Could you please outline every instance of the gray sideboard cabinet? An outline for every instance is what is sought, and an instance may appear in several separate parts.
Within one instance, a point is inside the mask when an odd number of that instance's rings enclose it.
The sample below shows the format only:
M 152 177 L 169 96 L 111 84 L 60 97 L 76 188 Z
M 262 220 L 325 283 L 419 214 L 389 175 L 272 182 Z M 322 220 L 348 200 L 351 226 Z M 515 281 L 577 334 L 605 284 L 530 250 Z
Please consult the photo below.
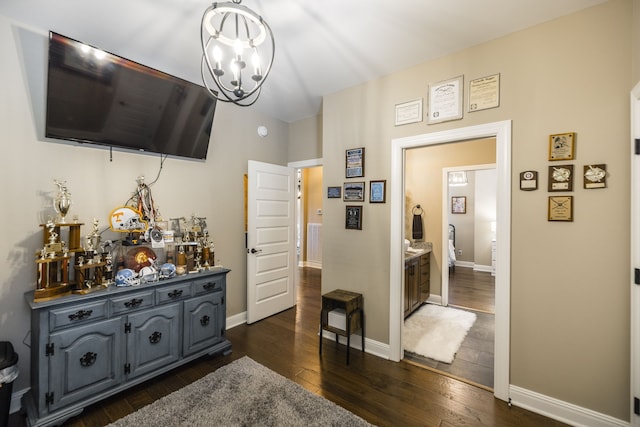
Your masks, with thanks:
M 33 292 L 26 293 L 25 297 L 31 309 L 31 388 L 22 398 L 29 427 L 58 425 L 83 411 L 84 407 L 202 356 L 231 353 L 231 343 L 225 338 L 226 320 L 226 277 L 228 269 L 217 270 L 190 274 L 154 283 L 131 287 L 113 287 L 84 295 L 70 295 L 48 301 L 33 302 Z

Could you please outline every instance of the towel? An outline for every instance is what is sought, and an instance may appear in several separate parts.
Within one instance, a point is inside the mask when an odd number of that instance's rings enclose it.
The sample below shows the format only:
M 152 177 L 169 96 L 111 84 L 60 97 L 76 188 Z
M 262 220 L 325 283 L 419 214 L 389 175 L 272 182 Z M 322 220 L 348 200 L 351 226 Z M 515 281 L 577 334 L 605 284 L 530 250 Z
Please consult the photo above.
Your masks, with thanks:
M 413 217 L 412 232 L 412 237 L 414 240 L 418 240 L 423 239 L 423 227 L 422 216 L 414 213 Z

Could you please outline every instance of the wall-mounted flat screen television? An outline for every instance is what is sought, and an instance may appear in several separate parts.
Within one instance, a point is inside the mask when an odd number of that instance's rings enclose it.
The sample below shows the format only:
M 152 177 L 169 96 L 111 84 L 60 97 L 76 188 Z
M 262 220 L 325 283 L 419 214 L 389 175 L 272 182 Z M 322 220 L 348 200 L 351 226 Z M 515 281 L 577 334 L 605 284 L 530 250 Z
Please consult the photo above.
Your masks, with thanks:
M 47 137 L 196 159 L 206 159 L 216 103 L 203 87 L 82 43 L 50 31 L 46 119 L 45 133 Z

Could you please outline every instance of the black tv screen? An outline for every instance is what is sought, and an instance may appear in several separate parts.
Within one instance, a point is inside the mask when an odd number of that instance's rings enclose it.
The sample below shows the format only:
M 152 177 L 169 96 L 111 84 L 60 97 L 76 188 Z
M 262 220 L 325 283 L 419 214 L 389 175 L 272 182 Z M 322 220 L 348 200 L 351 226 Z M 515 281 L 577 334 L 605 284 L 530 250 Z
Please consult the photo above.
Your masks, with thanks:
M 216 102 L 203 87 L 95 48 L 50 31 L 46 119 L 46 137 L 198 159 L 206 159 Z

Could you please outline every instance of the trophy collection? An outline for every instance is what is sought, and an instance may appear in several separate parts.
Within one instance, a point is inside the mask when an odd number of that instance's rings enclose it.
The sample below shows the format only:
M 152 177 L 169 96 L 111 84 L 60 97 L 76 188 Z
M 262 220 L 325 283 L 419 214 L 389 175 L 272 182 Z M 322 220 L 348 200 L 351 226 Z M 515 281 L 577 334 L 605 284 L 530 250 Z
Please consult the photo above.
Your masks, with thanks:
M 43 232 L 43 246 L 36 255 L 37 279 L 34 301 L 40 302 L 70 294 L 83 294 L 106 289 L 110 286 L 136 286 L 171 278 L 175 276 L 220 268 L 215 265 L 215 247 L 208 232 L 205 218 L 194 215 L 188 220 L 183 217 L 171 219 L 171 231 L 166 222 L 160 218 L 149 188 L 144 182 L 144 177 L 138 177 L 136 190 L 127 205 L 116 208 L 109 215 L 109 227 L 100 231 L 99 220 L 94 218 L 90 232 L 86 236 L 82 245 L 81 228 L 84 224 L 75 219 L 70 222 L 66 218 L 72 205 L 72 196 L 65 182 L 53 180 L 58 189 L 52 203 L 58 216 L 41 225 Z M 115 242 L 101 240 L 101 234 L 108 229 L 115 232 L 126 234 L 125 238 Z M 156 253 L 156 249 L 162 252 L 162 263 Z

